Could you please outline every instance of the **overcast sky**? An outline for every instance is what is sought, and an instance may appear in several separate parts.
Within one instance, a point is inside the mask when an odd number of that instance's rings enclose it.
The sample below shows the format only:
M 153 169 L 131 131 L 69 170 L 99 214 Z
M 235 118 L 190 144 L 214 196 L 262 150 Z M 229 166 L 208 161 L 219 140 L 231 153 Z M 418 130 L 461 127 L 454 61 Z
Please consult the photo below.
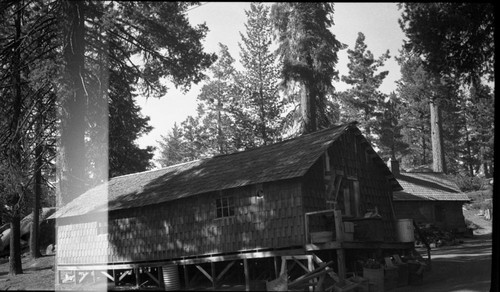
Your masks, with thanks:
M 339 41 L 348 45 L 348 49 L 353 49 L 359 31 L 364 34 L 367 47 L 377 58 L 389 49 L 391 57 L 385 64 L 384 70 L 389 70 L 389 73 L 381 87 L 381 92 L 388 93 L 396 90 L 395 81 L 400 78 L 400 69 L 394 57 L 398 55 L 403 43 L 404 35 L 399 26 L 398 21 L 400 14 L 395 3 L 334 3 L 334 24 L 332 31 Z M 239 55 L 239 49 L 238 44 L 241 40 L 239 32 L 245 33 L 246 16 L 244 11 L 249 9 L 250 2 L 202 2 L 202 5 L 191 9 L 187 14 L 192 25 L 205 22 L 209 30 L 204 42 L 205 52 L 218 53 L 218 42 L 227 45 L 232 56 L 238 63 Z M 170 89 L 162 99 L 139 97 L 137 103 L 143 109 L 142 114 L 150 117 L 150 123 L 154 128 L 149 134 L 138 139 L 138 144 L 143 148 L 149 145 L 158 146 L 157 141 L 161 139 L 161 135 L 166 135 L 176 121 L 179 125 L 188 115 L 196 115 L 196 99 L 202 85 L 193 85 L 191 90 L 184 94 L 174 88 Z M 340 72 L 340 76 L 348 74 L 347 67 L 348 59 L 346 50 L 339 51 L 339 62 L 336 68 Z M 345 84 L 334 82 L 334 86 L 338 91 L 346 88 Z

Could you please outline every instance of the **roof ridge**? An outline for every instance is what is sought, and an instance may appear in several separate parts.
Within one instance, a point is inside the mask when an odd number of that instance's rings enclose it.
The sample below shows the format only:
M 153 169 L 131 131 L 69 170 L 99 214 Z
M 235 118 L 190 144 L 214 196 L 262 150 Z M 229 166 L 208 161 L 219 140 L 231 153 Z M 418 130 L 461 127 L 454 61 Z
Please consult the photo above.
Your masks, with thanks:
M 116 178 L 120 178 L 132 176 L 137 175 L 154 172 L 159 171 L 166 170 L 170 168 L 177 167 L 186 164 L 191 163 L 202 160 L 207 159 L 209 158 L 205 158 L 203 159 L 199 159 L 188 161 L 173 165 L 170 165 L 162 168 L 154 169 L 147 170 L 140 172 L 131 173 L 110 178 L 109 180 L 115 179 Z
M 352 123 L 346 123 L 344 124 L 336 125 L 326 128 L 318 130 L 314 132 L 309 133 L 300 135 L 299 136 L 280 141 L 272 144 L 264 145 L 250 149 L 238 151 L 231 153 L 216 155 L 205 159 L 219 158 L 217 157 L 224 157 L 237 154 L 244 153 L 264 148 L 286 143 L 303 137 L 321 133 L 330 130 L 337 129 L 343 126 L 347 126 L 351 124 Z
M 352 124 L 352 122 L 333 126 L 313 132 L 305 134 L 292 138 L 267 145 L 263 145 L 258 147 L 246 150 L 243 150 L 231 153 L 225 154 L 215 155 L 215 156 L 197 159 L 180 163 L 161 168 L 148 170 L 140 172 L 131 173 L 110 178 L 108 181 L 109 182 L 116 179 L 130 177 L 158 171 L 164 171 L 170 168 L 178 167 L 187 164 L 199 161 L 218 158 L 225 157 L 238 154 L 245 153 L 264 148 L 286 143 L 302 137 L 320 133 L 325 132 L 329 130 L 337 129 L 343 126 L 347 127 Z

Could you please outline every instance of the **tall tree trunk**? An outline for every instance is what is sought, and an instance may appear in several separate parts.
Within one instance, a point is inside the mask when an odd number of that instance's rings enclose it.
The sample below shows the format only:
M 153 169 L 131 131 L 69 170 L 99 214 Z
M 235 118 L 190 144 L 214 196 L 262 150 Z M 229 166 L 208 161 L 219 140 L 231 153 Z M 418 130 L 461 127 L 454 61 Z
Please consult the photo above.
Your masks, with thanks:
M 442 127 L 441 110 L 438 98 L 432 98 L 430 102 L 431 129 L 432 155 L 433 153 L 433 171 L 446 173 L 447 172 L 445 163 L 445 159 L 443 146 Z
M 17 13 L 16 14 L 15 25 L 16 29 L 15 42 L 15 49 L 13 60 L 13 81 L 15 93 L 14 112 L 11 129 L 15 133 L 11 144 L 12 150 L 10 154 L 12 167 L 18 167 L 21 160 L 21 143 L 20 139 L 21 131 L 19 128 L 21 116 L 22 108 L 21 67 L 21 29 L 22 7 L 23 3 L 19 1 L 16 6 Z M 20 206 L 22 198 L 20 193 L 14 194 L 18 201 L 11 206 L 12 210 L 10 228 L 11 226 L 10 248 L 9 271 L 10 275 L 23 274 L 21 258 L 20 233 Z M 20 188 L 15 188 L 18 193 Z
M 85 30 L 84 25 L 84 1 L 65 1 L 67 22 L 65 36 L 65 40 L 64 59 L 66 64 L 65 75 L 67 84 L 62 97 L 61 130 L 61 141 L 58 159 L 59 185 L 57 201 L 58 205 L 65 204 L 77 197 L 85 190 L 85 167 L 86 163 L 85 156 L 85 125 L 86 103 L 87 96 L 84 81 L 84 34 Z
M 32 213 L 33 217 L 32 222 L 30 233 L 30 250 L 32 258 L 37 258 L 41 257 L 39 246 L 39 226 L 40 204 L 40 199 L 42 194 L 42 190 L 41 186 L 42 182 L 42 167 L 43 163 L 42 156 L 42 130 L 41 132 L 42 124 L 41 114 L 39 120 L 37 124 L 37 133 L 38 139 L 35 151 L 35 168 L 34 191 L 34 204 Z M 41 106 L 38 110 L 41 111 Z
M 303 81 L 301 91 L 301 115 L 303 120 L 302 129 L 302 134 L 305 134 L 313 132 L 317 130 L 316 119 L 315 98 L 313 92 L 310 87 L 308 81 Z
M 422 148 L 423 152 L 422 159 L 422 165 L 426 165 L 427 163 L 426 154 L 427 156 L 427 145 L 425 139 L 425 128 L 422 124 L 422 129 L 421 127 L 422 133 Z
M 19 210 L 15 210 L 12 216 L 10 226 L 11 231 L 10 244 L 10 253 L 9 274 L 13 275 L 22 274 L 23 272 L 21 258 L 20 234 L 20 217 Z

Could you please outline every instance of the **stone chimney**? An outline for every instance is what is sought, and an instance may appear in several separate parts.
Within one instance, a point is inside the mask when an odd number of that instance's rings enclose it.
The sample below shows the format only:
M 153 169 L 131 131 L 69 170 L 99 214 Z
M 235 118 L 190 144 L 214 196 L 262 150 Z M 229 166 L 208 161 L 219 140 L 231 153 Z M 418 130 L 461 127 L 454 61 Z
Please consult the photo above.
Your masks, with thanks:
M 390 162 L 391 172 L 392 172 L 394 176 L 396 176 L 400 174 L 400 170 L 399 161 L 394 157 L 393 156 L 390 160 Z

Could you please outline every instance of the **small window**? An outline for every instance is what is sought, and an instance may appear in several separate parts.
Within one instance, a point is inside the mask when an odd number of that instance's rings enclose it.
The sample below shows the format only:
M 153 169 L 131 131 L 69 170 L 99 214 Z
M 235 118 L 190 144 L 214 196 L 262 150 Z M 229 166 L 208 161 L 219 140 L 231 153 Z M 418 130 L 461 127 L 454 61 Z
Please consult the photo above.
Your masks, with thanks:
M 216 204 L 217 218 L 220 218 L 234 216 L 235 213 L 234 208 L 234 199 L 231 197 L 222 197 L 216 199 Z

